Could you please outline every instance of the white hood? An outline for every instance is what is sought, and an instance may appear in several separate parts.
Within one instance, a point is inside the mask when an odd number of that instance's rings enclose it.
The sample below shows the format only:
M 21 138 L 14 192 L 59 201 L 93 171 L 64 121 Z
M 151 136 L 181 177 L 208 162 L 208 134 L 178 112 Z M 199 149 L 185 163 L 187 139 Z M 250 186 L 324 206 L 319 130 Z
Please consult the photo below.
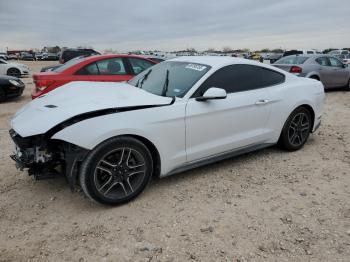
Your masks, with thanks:
M 20 135 L 24 137 L 46 133 L 50 129 L 68 119 L 81 114 L 111 108 L 120 108 L 137 106 L 158 105 L 165 105 L 171 103 L 172 99 L 167 97 L 158 96 L 135 87 L 126 83 L 94 82 L 71 82 L 48 93 L 32 101 L 19 110 L 11 121 L 12 128 Z

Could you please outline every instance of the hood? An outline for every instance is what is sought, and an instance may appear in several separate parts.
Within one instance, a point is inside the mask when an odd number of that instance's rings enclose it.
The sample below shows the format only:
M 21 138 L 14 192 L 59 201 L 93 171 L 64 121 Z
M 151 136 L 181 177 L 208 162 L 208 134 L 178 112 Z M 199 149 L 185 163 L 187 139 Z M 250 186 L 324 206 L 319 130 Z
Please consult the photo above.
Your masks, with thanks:
M 159 96 L 150 93 L 125 83 L 95 82 L 71 82 L 52 91 L 32 101 L 19 110 L 11 121 L 11 126 L 20 136 L 24 137 L 43 134 L 52 128 L 66 120 L 78 115 L 108 109 L 119 109 L 138 106 L 143 106 L 166 105 L 171 103 L 172 98 Z

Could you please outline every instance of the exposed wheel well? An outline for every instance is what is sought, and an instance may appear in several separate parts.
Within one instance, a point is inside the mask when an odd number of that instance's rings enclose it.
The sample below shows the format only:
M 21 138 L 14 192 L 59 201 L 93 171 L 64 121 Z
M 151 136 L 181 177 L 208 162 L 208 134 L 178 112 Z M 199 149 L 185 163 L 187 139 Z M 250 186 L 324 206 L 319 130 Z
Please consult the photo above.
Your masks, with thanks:
M 300 106 L 297 108 L 302 107 L 308 110 L 311 116 L 312 125 L 314 125 L 315 117 L 315 113 L 313 109 L 310 105 L 304 104 Z M 313 129 L 312 127 L 311 132 Z
M 7 69 L 7 73 L 8 72 L 11 70 L 15 70 L 20 72 L 20 70 L 19 69 L 14 67 L 11 67 Z
M 152 174 L 156 177 L 158 177 L 160 176 L 161 168 L 161 162 L 159 153 L 157 149 L 153 143 L 147 139 L 143 137 L 136 135 L 122 135 L 132 137 L 140 141 L 145 144 L 145 145 L 149 150 L 151 153 L 153 161 L 153 167 L 154 173 Z
M 320 80 L 319 76 L 315 75 L 313 75 L 308 78 L 314 79 L 320 81 Z

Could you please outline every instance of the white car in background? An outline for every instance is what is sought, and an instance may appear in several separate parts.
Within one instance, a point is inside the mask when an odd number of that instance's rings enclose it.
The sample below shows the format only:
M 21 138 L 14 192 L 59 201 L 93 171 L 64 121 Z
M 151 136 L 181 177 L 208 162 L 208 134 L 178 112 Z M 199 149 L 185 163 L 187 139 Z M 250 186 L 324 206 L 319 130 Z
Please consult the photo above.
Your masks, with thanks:
M 345 56 L 342 60 L 343 64 L 348 65 L 350 64 L 350 55 Z
M 9 62 L 2 59 L 0 59 L 0 75 L 6 75 L 20 78 L 18 77 L 24 76 L 29 74 L 29 67 L 25 65 L 17 63 Z
M 3 52 L 0 52 L 0 59 L 7 60 L 8 60 L 8 57 L 7 53 Z
M 78 181 L 87 196 L 98 202 L 111 205 L 124 203 L 134 198 L 142 192 L 153 175 L 163 177 L 244 153 L 278 144 L 286 150 L 293 151 L 302 148 L 311 133 L 320 126 L 325 95 L 322 83 L 316 80 L 297 77 L 280 69 L 264 64 L 248 60 L 228 57 L 181 57 L 160 63 L 141 73 L 127 83 L 87 82 L 72 82 L 30 102 L 12 118 L 10 134 L 16 146 L 15 154 L 11 156 L 19 168 L 29 168 L 29 174 L 39 178 L 60 173 L 66 176 L 72 188 Z

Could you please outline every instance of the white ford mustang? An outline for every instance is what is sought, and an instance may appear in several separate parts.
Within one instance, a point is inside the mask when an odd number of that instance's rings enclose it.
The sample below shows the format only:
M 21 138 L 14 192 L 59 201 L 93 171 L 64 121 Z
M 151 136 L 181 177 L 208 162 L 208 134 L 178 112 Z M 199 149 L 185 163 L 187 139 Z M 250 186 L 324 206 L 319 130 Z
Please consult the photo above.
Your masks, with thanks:
M 145 71 L 126 83 L 74 82 L 59 88 L 29 103 L 17 113 L 11 121 L 12 127 L 10 134 L 16 145 L 15 153 L 12 157 L 20 168 L 29 168 L 29 174 L 39 178 L 60 173 L 65 175 L 72 188 L 78 182 L 87 196 L 96 201 L 106 204 L 119 204 L 129 201 L 141 193 L 148 183 L 152 175 L 163 177 L 229 157 L 277 144 L 290 151 L 300 149 L 306 142 L 310 133 L 315 131 L 320 125 L 325 95 L 322 83 L 311 79 L 300 78 L 271 66 L 247 60 L 228 57 L 182 57 L 160 63 Z

